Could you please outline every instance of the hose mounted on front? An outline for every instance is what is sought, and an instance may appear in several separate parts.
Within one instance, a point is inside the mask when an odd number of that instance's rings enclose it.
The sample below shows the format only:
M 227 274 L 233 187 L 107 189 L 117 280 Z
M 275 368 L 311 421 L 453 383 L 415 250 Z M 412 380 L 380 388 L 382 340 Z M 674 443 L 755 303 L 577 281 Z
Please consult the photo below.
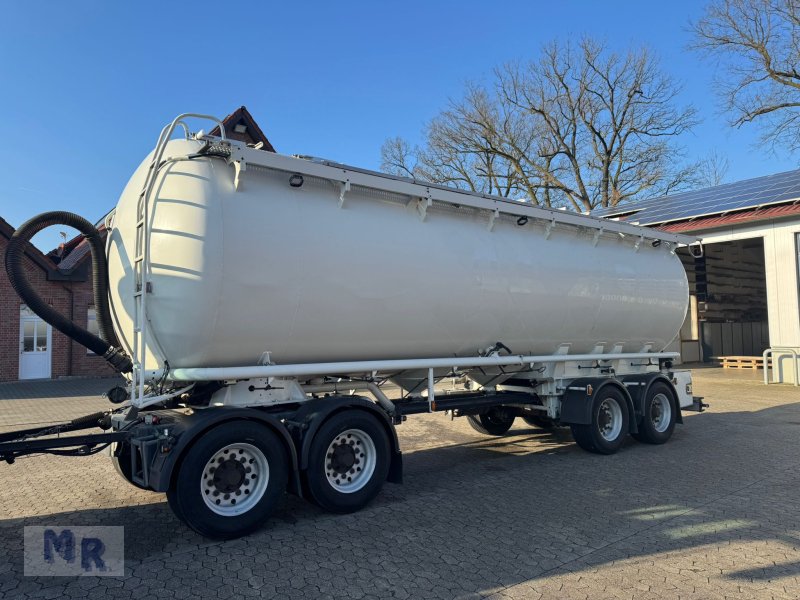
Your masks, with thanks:
M 18 228 L 9 241 L 5 257 L 6 270 L 10 283 L 19 296 L 35 314 L 64 334 L 102 357 L 116 370 L 122 374 L 132 371 L 132 361 L 122 349 L 113 328 L 108 297 L 108 272 L 104 247 L 100 232 L 87 220 L 73 213 L 62 211 L 52 211 L 33 217 Z M 94 299 L 100 336 L 96 336 L 67 318 L 42 299 L 27 280 L 24 265 L 25 248 L 33 236 L 40 231 L 52 225 L 65 225 L 76 229 L 82 233 L 90 245 L 92 261 L 92 272 Z

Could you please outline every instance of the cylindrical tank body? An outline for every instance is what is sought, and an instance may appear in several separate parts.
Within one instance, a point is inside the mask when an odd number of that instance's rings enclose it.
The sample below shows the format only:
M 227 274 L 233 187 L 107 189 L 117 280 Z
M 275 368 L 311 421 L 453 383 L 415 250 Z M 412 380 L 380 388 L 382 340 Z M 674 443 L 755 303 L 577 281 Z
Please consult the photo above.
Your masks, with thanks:
M 688 302 L 688 284 L 680 259 L 667 248 L 646 243 L 635 249 L 631 237 L 605 234 L 594 244 L 594 230 L 558 225 L 546 236 L 543 226 L 500 217 L 490 231 L 486 211 L 431 207 L 423 221 L 415 205 L 388 194 L 353 186 L 340 208 L 338 184 L 306 175 L 302 187 L 289 186 L 289 174 L 248 165 L 239 191 L 234 188 L 234 170 L 221 158 L 198 158 L 173 163 L 160 171 L 151 205 L 150 282 L 147 310 L 154 363 L 167 359 L 171 367 L 212 367 L 256 364 L 266 351 L 277 364 L 458 356 L 472 356 L 500 341 L 516 354 L 549 355 L 568 343 L 570 353 L 592 352 L 602 342 L 608 351 L 620 344 L 622 351 L 661 350 L 674 338 L 684 319 Z M 132 266 L 135 248 L 137 202 L 150 158 L 135 173 L 118 202 L 109 243 L 110 292 L 118 335 L 130 351 L 133 332 L 133 297 Z M 198 151 L 200 141 L 171 141 L 164 156 L 186 155 Z

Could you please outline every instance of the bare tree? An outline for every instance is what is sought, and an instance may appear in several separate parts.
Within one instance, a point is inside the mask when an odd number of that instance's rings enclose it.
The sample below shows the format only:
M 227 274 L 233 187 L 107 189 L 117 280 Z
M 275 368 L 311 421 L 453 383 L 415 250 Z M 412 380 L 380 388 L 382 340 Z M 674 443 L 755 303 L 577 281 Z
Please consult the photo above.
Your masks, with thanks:
M 507 160 L 491 151 L 483 128 L 471 125 L 477 119 L 476 112 L 486 115 L 494 109 L 481 88 L 471 87 L 467 95 L 468 102 L 454 103 L 429 123 L 425 131 L 426 144 L 424 148 L 413 147 L 400 137 L 387 139 L 381 149 L 381 169 L 390 173 L 453 186 L 475 192 L 515 197 L 524 196 L 520 189 L 518 177 Z
M 729 160 L 724 156 L 720 154 L 716 151 L 712 151 L 706 158 L 698 162 L 698 166 L 693 175 L 692 187 L 702 188 L 716 186 L 725 182 L 729 168 Z
M 668 192 L 690 185 L 696 165 L 682 165 L 682 151 L 673 141 L 695 123 L 694 108 L 676 106 L 675 97 L 680 87 L 660 70 L 656 62 L 645 49 L 621 55 L 610 52 L 601 44 L 586 38 L 577 47 L 553 43 L 544 48 L 540 60 L 523 65 L 513 63 L 496 69 L 490 85 L 469 85 L 461 99 L 453 101 L 425 130 L 425 146 L 412 151 L 403 140 L 387 140 L 382 151 L 384 169 L 394 173 L 409 173 L 413 176 L 477 191 L 497 193 L 546 206 L 566 206 L 583 211 Z
M 800 2 L 796 0 L 715 0 L 708 6 L 705 16 L 692 26 L 696 36 L 695 48 L 712 53 L 723 66 L 723 78 L 717 81 L 726 109 L 730 112 L 732 125 L 738 127 L 751 122 L 760 122 L 764 127 L 764 140 L 772 145 L 784 144 L 792 150 L 800 149 L 800 74 L 797 69 L 800 62 Z
M 419 148 L 413 147 L 405 140 L 401 137 L 387 138 L 381 148 L 381 168 L 384 172 L 407 177 L 418 177 L 417 164 L 417 156 L 420 152 Z

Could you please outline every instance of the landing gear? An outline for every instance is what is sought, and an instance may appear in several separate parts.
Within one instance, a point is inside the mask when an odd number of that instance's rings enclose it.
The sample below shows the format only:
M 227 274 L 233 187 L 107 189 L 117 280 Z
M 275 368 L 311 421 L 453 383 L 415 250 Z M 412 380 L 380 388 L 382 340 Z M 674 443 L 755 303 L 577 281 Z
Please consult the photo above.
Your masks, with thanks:
M 610 386 L 605 386 L 595 396 L 592 402 L 591 415 L 591 423 L 583 425 L 572 424 L 571 428 L 574 439 L 581 448 L 594 453 L 603 454 L 612 454 L 618 451 L 624 442 L 629 429 L 629 414 L 627 402 L 621 391 Z
M 487 435 L 500 436 L 505 434 L 511 427 L 515 419 L 515 414 L 501 406 L 491 408 L 480 414 L 467 416 L 467 419 L 472 428 L 478 432 Z
M 305 487 L 312 499 L 325 510 L 340 513 L 353 512 L 368 504 L 379 492 L 388 474 L 390 463 L 390 442 L 385 427 L 373 416 L 365 411 L 354 409 L 347 409 L 332 416 L 323 424 L 313 438 L 308 455 L 308 468 L 304 475 Z
M 286 489 L 288 473 L 286 452 L 278 436 L 265 426 L 245 421 L 226 422 L 198 437 L 178 467 L 177 476 L 167 495 L 170 506 L 178 517 L 200 534 L 212 538 L 225 539 L 239 537 L 256 529 L 270 516 Z

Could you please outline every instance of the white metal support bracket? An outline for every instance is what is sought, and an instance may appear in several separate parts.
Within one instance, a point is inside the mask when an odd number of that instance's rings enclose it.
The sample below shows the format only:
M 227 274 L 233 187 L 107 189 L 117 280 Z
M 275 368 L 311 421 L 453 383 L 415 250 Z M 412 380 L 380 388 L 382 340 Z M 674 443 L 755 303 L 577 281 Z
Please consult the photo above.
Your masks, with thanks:
M 419 216 L 421 221 L 425 222 L 427 215 L 427 211 L 430 206 L 432 206 L 432 199 L 429 188 L 428 190 L 427 188 L 425 197 L 418 199 L 416 206 Z
M 488 227 L 487 226 L 489 232 L 493 231 L 496 219 L 499 217 L 499 209 L 495 208 L 495 209 L 491 214 L 489 218 Z
M 343 207 L 345 196 L 351 189 L 350 180 L 348 179 L 341 183 L 340 193 L 339 196 L 338 207 L 341 208 Z
M 553 230 L 556 226 L 556 220 L 552 219 L 547 225 L 545 229 L 545 239 L 549 239 Z
M 247 168 L 247 164 L 243 155 L 239 149 L 232 147 L 232 152 L 229 160 L 229 164 L 232 164 L 234 168 L 234 187 L 237 192 L 241 189 L 242 181 L 245 172 Z
M 594 235 L 593 238 L 593 246 L 596 247 L 598 243 L 600 238 L 603 234 L 604 230 L 601 226 L 600 228 L 596 230 Z
M 644 241 L 644 235 L 641 235 L 635 243 L 634 246 L 634 251 L 637 252 L 639 251 L 641 245 Z

